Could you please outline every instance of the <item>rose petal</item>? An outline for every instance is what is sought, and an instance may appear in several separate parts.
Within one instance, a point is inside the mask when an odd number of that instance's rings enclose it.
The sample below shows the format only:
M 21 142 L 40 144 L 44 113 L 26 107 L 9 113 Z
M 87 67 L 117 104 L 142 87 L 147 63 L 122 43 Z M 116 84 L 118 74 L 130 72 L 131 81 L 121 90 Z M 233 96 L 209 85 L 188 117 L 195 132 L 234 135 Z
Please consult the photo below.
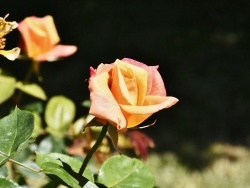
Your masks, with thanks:
M 56 61 L 57 59 L 69 56 L 73 54 L 77 51 L 77 47 L 72 45 L 56 45 L 56 46 L 46 53 L 40 55 L 35 57 L 34 59 L 37 61 Z
M 42 26 L 43 24 L 45 31 L 46 29 L 48 40 L 49 38 L 50 44 L 53 44 L 54 45 L 60 42 L 60 39 L 55 25 L 53 17 L 49 15 L 48 15 L 46 16 L 42 19 L 41 20 Z
M 149 84 L 148 82 L 148 87 L 147 94 L 150 95 L 165 96 L 167 95 L 164 83 L 162 78 L 160 74 L 157 69 L 159 67 L 157 66 L 150 66 L 148 71 L 149 75 L 149 80 L 151 80 Z
M 113 64 L 105 64 L 101 63 L 98 67 L 99 68 L 95 69 L 92 67 L 90 67 L 90 77 L 97 75 L 98 75 L 104 72 L 108 72 L 113 68 Z
M 178 99 L 174 97 L 166 96 L 168 97 L 154 96 L 147 96 L 147 100 L 146 98 L 145 103 L 143 106 L 134 106 L 124 105 L 120 105 L 124 111 L 129 113 L 132 114 L 144 115 L 145 114 L 151 114 L 156 112 L 165 108 L 168 108 L 172 106 L 178 102 Z
M 128 63 L 126 63 L 120 60 L 116 60 L 114 64 L 114 66 L 115 66 L 123 72 L 122 75 L 120 75 L 121 78 L 124 77 L 123 79 L 127 79 L 126 76 L 129 77 L 127 73 L 133 74 L 134 77 L 136 82 L 137 92 L 135 97 L 138 98 L 134 100 L 136 100 L 136 103 L 133 105 L 142 105 L 145 97 L 146 95 L 147 87 L 147 83 L 148 75 L 147 71 L 146 71 L 140 67 L 138 67 Z M 113 81 L 117 78 L 112 78 L 113 80 Z M 134 91 L 130 91 L 131 94 Z M 115 89 L 111 91 L 115 91 Z M 117 87 L 119 87 L 118 84 Z M 124 89 L 123 90 L 124 92 Z
M 4 56 L 8 59 L 12 61 L 14 60 L 19 56 L 20 52 L 20 48 L 16 47 L 17 48 L 14 48 L 10 50 L 0 50 L 0 54 Z
M 38 35 L 39 36 L 46 38 L 49 42 L 47 43 L 49 44 L 52 46 L 53 46 L 59 42 L 60 42 L 60 38 L 59 38 L 57 30 L 55 26 L 53 17 L 49 15 L 45 16 L 46 17 L 41 18 L 33 16 L 25 18 L 25 19 L 23 22 L 19 23 L 23 25 L 27 24 L 28 28 Z
M 16 29 L 18 25 L 19 24 L 15 21 L 11 21 L 13 22 L 6 21 L 6 18 L 10 15 L 8 14 L 3 18 L 4 17 L 0 17 L 1 26 L 0 35 L 0 39 L 6 35 L 14 29 Z
M 105 72 L 109 72 L 113 67 L 113 64 L 105 64 L 101 63 L 96 70 L 96 74 L 98 75 Z
M 157 69 L 158 69 L 159 66 L 148 66 L 145 64 L 129 58 L 124 58 L 121 60 L 127 62 L 131 64 L 142 68 L 148 72 L 148 79 L 147 90 L 147 94 L 150 95 L 166 96 L 166 91 L 164 83 L 162 78 Z
M 92 77 L 96 75 L 96 69 L 95 69 L 92 67 L 90 67 L 90 77 Z
M 89 79 L 89 85 L 91 104 L 89 113 L 99 118 L 107 120 L 107 121 L 116 126 L 117 126 L 117 128 L 121 130 L 126 128 L 126 120 L 123 115 L 119 106 L 113 96 L 108 86 L 108 83 L 109 75 L 107 72 L 96 76 Z
M 176 104 L 179 100 L 177 98 L 170 96 L 154 96 L 148 95 L 148 97 L 147 95 L 143 105 L 146 106 L 153 105 L 157 104 L 164 103 L 164 105 L 167 105 L 163 108 L 168 108 Z
M 147 96 L 145 102 L 143 106 L 136 106 L 124 105 L 120 105 L 126 118 L 127 122 L 127 128 L 135 127 L 144 121 L 154 113 L 165 108 L 169 108 L 170 107 L 178 102 L 178 99 L 174 97 L 170 97 L 152 96 Z
M 134 60 L 130 58 L 123 58 L 122 61 L 127 62 L 138 67 L 142 68 L 146 70 L 148 69 L 148 66 L 145 64 L 141 62 Z
M 120 70 L 118 65 L 115 65 L 112 72 L 112 82 L 111 91 L 114 97 L 119 104 L 132 105 L 137 105 L 137 96 L 138 92 L 136 78 L 131 70 L 126 70 L 126 75 L 124 79 L 124 74 L 122 74 L 122 70 L 121 69 Z
M 28 17 L 23 20 L 23 21 L 19 23 L 18 29 L 20 32 L 22 36 L 26 52 L 30 58 L 33 58 L 37 56 L 45 53 L 52 49 L 60 40 L 55 26 L 54 21 L 52 16 L 46 16 L 42 18 L 37 18 L 39 17 L 31 16 L 33 17 Z
M 146 114 L 142 115 L 127 113 L 126 112 L 122 110 L 123 113 L 126 118 L 127 124 L 127 128 L 132 128 L 139 125 L 140 124 L 151 116 L 153 114 Z

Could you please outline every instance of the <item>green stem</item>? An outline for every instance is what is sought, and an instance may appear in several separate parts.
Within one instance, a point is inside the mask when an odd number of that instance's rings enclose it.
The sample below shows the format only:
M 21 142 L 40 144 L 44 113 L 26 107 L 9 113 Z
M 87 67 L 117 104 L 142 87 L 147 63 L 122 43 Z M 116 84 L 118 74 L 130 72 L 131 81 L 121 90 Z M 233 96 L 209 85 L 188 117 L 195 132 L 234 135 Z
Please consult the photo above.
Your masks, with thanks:
M 10 159 L 8 159 L 8 161 L 23 167 L 34 172 L 38 173 L 42 171 L 42 169 L 35 169 L 25 165 L 14 160 Z
M 28 70 L 24 79 L 24 82 L 28 82 L 31 78 L 35 70 L 34 66 L 34 62 L 32 62 Z
M 102 142 L 102 141 L 106 135 L 106 134 L 108 130 L 108 123 L 106 126 L 105 124 L 102 128 L 101 133 L 100 133 L 98 138 L 96 142 L 92 148 L 90 150 L 86 156 L 83 162 L 78 174 L 81 175 L 82 175 L 88 163 L 92 156 L 98 148 Z
M 6 162 L 6 164 L 5 162 L 8 174 L 9 179 L 14 180 L 15 175 L 14 174 L 13 167 L 11 162 Z

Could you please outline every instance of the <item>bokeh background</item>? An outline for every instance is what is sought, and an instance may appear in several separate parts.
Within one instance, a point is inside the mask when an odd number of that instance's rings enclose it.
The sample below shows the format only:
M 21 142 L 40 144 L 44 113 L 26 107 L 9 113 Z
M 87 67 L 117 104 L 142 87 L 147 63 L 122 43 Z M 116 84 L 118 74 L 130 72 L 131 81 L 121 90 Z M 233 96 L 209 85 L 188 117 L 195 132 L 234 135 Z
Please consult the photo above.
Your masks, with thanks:
M 20 21 L 26 17 L 34 15 L 40 17 L 51 14 L 54 18 L 62 44 L 70 44 L 78 46 L 77 54 L 54 63 L 43 63 L 40 68 L 44 79 L 41 83 L 49 97 L 59 94 L 62 94 L 72 99 L 78 107 L 78 117 L 87 113 L 87 109 L 81 106 L 81 102 L 89 98 L 88 84 L 86 80 L 89 76 L 89 66 L 97 67 L 101 63 L 112 63 L 118 58 L 129 57 L 150 65 L 160 65 L 159 70 L 165 82 L 168 94 L 176 97 L 180 100 L 178 104 L 171 108 L 160 112 L 152 116 L 147 123 L 151 123 L 157 118 L 156 126 L 143 130 L 155 140 L 157 147 L 153 150 L 159 152 L 173 151 L 185 164 L 193 168 L 202 167 L 206 162 L 202 155 L 202 151 L 212 144 L 218 142 L 249 146 L 250 142 L 249 132 L 250 80 L 249 47 L 249 12 L 250 2 L 245 0 L 231 1 L 219 1 L 215 0 L 201 1 L 132 0 L 134 1 L 116 0 L 101 1 L 93 0 L 22 0 L 1 1 L 0 9 L 2 18 L 6 13 L 10 14 L 7 20 L 13 20 Z M 19 79 L 23 78 L 29 64 L 19 60 L 10 62 L 0 56 L 1 66 L 14 73 Z M 19 44 L 19 32 L 15 30 L 7 36 L 7 49 Z

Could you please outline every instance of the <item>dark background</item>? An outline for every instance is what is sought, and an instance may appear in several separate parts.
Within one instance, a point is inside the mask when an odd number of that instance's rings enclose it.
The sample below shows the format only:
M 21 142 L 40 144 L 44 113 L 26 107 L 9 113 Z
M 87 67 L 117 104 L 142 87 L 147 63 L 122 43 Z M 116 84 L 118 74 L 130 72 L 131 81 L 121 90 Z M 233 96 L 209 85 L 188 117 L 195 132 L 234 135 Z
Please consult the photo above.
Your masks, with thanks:
M 150 65 L 160 65 L 159 69 L 167 88 L 168 95 L 177 97 L 180 101 L 173 107 L 162 111 L 152 116 L 147 122 L 152 122 L 157 119 L 156 126 L 143 130 L 155 139 L 157 152 L 174 151 L 184 160 L 191 161 L 197 161 L 199 154 L 211 144 L 218 141 L 249 146 L 250 142 L 249 131 L 249 118 L 250 92 L 249 85 L 250 81 L 249 42 L 249 1 L 220 1 L 216 0 L 198 1 L 135 0 L 131 1 L 117 0 L 108 1 L 86 0 L 45 0 L 41 1 L 35 0 L 11 1 L 1 3 L 0 8 L 2 18 L 5 14 L 10 13 L 8 20 L 20 21 L 26 17 L 34 15 L 40 17 L 49 14 L 53 16 L 62 44 L 70 44 L 78 46 L 77 54 L 54 63 L 42 63 L 41 72 L 44 78 L 42 85 L 46 91 L 49 97 L 59 94 L 63 94 L 74 100 L 78 107 L 78 116 L 86 114 L 88 110 L 81 107 L 80 103 L 89 98 L 89 93 L 86 80 L 89 75 L 89 66 L 97 67 L 101 63 L 112 63 L 118 58 L 129 57 Z M 23 78 L 29 64 L 20 60 L 10 62 L 1 57 L 1 66 L 14 73 L 19 79 Z M 17 30 L 7 36 L 7 48 L 11 48 L 18 44 L 19 34 Z

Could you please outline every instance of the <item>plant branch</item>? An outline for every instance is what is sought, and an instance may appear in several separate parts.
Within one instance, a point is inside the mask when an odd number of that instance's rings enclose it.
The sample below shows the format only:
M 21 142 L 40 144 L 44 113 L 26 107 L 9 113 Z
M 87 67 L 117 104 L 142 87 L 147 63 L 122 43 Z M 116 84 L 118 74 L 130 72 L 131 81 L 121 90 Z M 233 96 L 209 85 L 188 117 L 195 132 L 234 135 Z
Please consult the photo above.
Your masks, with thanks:
M 14 160 L 10 159 L 8 159 L 8 161 L 23 167 L 34 172 L 39 173 L 43 170 L 41 169 L 35 169 L 25 165 Z
M 12 163 L 8 162 L 5 163 L 7 169 L 8 175 L 9 178 L 13 180 L 14 180 L 15 175 L 14 174 Z
M 86 156 L 83 162 L 78 174 L 81 175 L 83 174 L 84 170 L 85 170 L 88 163 L 92 156 L 98 148 L 102 142 L 102 141 L 106 135 L 106 134 L 108 130 L 108 124 L 103 126 L 98 138 L 96 142 L 92 148 L 90 150 Z

